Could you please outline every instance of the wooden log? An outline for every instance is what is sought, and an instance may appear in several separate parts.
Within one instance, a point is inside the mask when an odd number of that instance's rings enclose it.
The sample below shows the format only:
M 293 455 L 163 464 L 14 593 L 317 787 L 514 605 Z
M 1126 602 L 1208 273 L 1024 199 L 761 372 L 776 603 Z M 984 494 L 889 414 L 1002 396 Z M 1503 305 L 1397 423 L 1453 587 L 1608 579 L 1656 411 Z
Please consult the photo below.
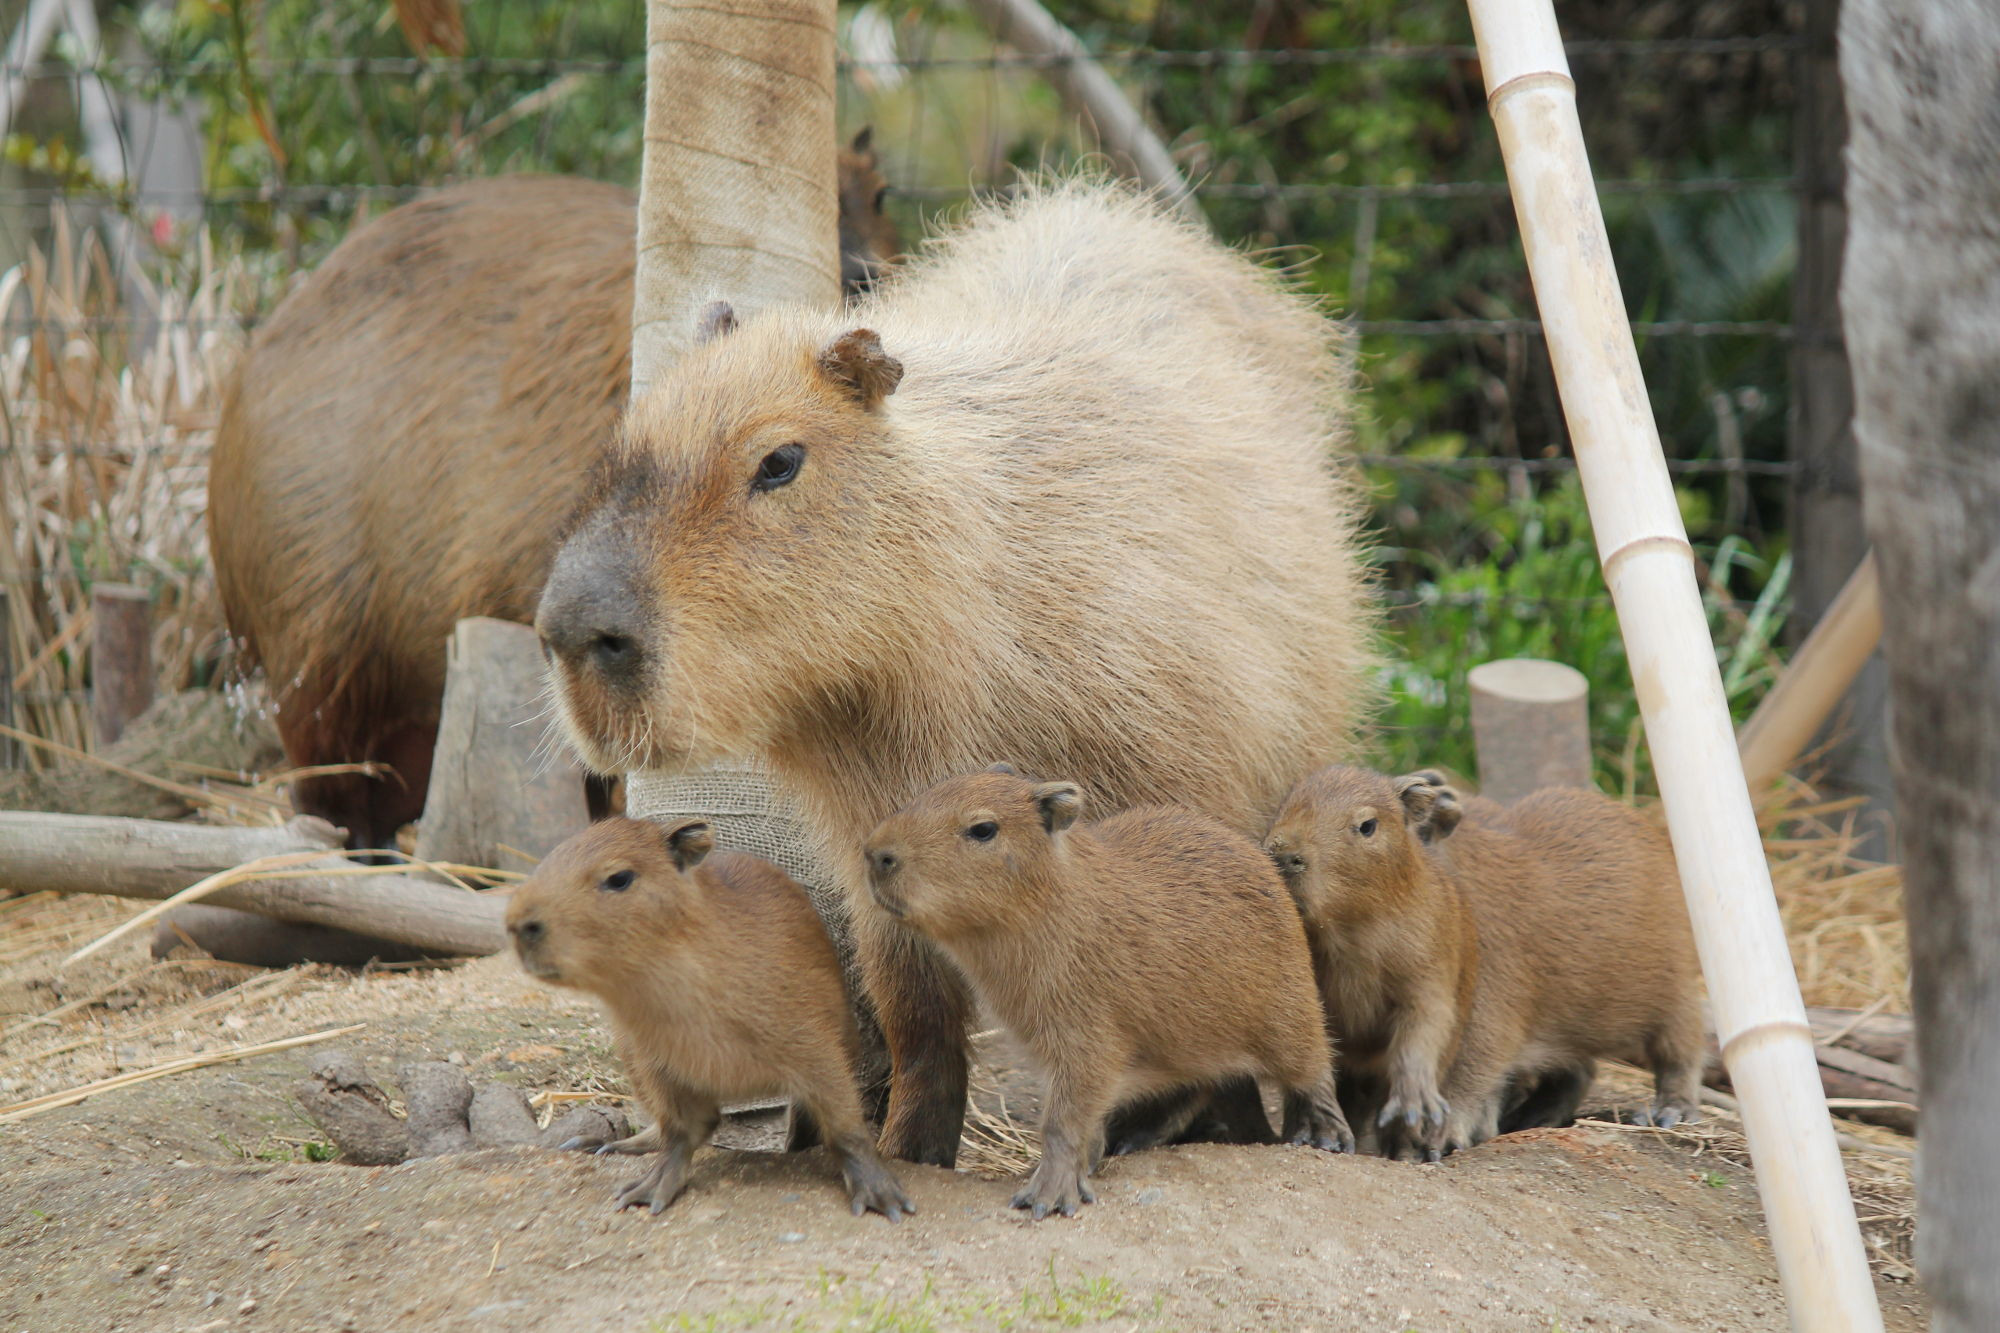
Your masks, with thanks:
M 193 901 L 175 908 L 157 922 L 150 949 L 156 959 L 169 957 L 175 948 L 191 945 L 214 959 L 268 968 L 280 968 L 302 963 L 319 963 L 351 967 L 374 963 L 412 962 L 437 956 L 430 951 L 335 927 L 277 920 L 255 913 Z
M 283 828 L 231 828 L 105 817 L 0 812 L 0 885 L 18 890 L 94 893 L 155 900 L 167 898 L 199 880 L 260 857 L 328 849 L 324 875 L 247 881 L 223 887 L 202 901 L 287 921 L 333 926 L 449 955 L 485 955 L 505 947 L 502 895 L 473 893 L 406 874 L 351 874 L 356 865 L 333 851 L 341 843 L 339 832 L 321 820 L 300 817 Z
M 144 589 L 125 584 L 99 583 L 92 588 L 91 709 L 94 743 L 99 749 L 117 741 L 128 724 L 152 703 L 154 687 L 151 646 L 151 597 Z
M 1907 1014 L 1872 1014 L 1864 1017 L 1858 1010 L 1813 1007 L 1808 1009 L 1808 1018 L 1817 1045 L 1825 1049 L 1828 1043 L 1844 1047 L 1915 1072 L 1914 1022 Z
M 1468 677 L 1481 794 L 1505 804 L 1545 787 L 1593 787 L 1589 734 L 1587 678 L 1573 668 L 1553 661 L 1521 658 L 1486 662 L 1472 669 Z
M 459 620 L 447 647 L 447 677 L 425 808 L 419 824 L 416 859 L 520 870 L 528 868 L 508 848 L 537 857 L 589 823 L 583 776 L 561 747 L 545 742 L 544 667 L 532 628 L 487 617 Z
M 1739 734 L 1738 743 L 1747 782 L 1753 790 L 1767 785 L 1792 766 L 1846 694 L 1881 640 L 1882 621 L 1876 565 L 1872 553 L 1863 560 Z

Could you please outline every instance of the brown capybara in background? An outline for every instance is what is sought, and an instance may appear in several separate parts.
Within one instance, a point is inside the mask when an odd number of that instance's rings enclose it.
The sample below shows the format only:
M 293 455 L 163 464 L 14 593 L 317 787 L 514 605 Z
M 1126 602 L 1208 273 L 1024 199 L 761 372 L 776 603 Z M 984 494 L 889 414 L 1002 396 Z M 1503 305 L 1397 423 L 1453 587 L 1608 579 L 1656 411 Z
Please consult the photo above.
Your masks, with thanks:
M 994 1012 L 1032 1053 L 1047 1079 L 1039 1163 L 1012 1203 L 1039 1218 L 1094 1201 L 1087 1178 L 1104 1149 L 1105 1119 L 1116 1106 L 1181 1088 L 1267 1074 L 1285 1091 L 1287 1135 L 1326 1149 L 1352 1149 L 1353 1139 L 1339 1106 L 1309 946 L 1298 914 L 1273 866 L 1252 841 L 1206 815 L 1169 807 L 1140 807 L 1078 825 L 1084 798 L 1072 782 L 1034 783 L 1002 764 L 987 772 L 946 780 L 889 817 L 870 836 L 865 851 L 874 908 L 942 947 Z
M 855 1215 L 871 1209 L 893 1219 L 915 1210 L 881 1158 L 862 1110 L 854 1073 L 858 1042 L 837 957 L 805 890 L 772 864 L 746 854 L 714 851 L 708 825 L 694 820 L 674 826 L 609 818 L 559 844 L 511 896 L 506 925 L 524 970 L 543 981 L 592 993 L 605 1005 L 629 1082 L 656 1124 L 625 1140 L 563 1145 L 623 1153 L 661 1153 L 654 1169 L 618 1190 L 619 1208 L 642 1203 L 658 1214 L 685 1188 L 691 1156 L 714 1132 L 725 1100 L 779 1095 L 794 1099 L 840 1159 Z
M 573 178 L 517 176 L 459 184 L 398 208 L 354 232 L 262 325 L 244 357 L 224 405 L 209 478 L 209 537 L 226 618 L 249 663 L 264 666 L 289 762 L 301 766 L 380 761 L 392 776 L 326 775 L 294 783 L 294 804 L 347 829 L 350 847 L 385 847 L 423 808 L 443 686 L 446 638 L 463 616 L 530 620 L 558 533 L 610 442 L 627 393 L 635 226 L 633 194 L 619 187 Z M 895 227 L 879 212 L 883 182 L 865 140 L 840 154 L 841 233 L 849 290 L 864 288 L 896 253 Z
M 1356 493 L 1337 465 L 1349 379 L 1345 332 L 1279 279 L 1136 193 L 1085 181 L 1034 188 L 1012 204 L 987 206 L 847 312 L 769 311 L 691 352 L 627 418 L 623 440 L 560 550 L 537 616 L 566 730 L 589 764 L 607 771 L 686 768 L 729 755 L 760 756 L 808 809 L 851 902 L 867 895 L 861 843 L 879 821 L 939 780 L 1009 754 L 1030 771 L 1070 774 L 1113 811 L 1137 804 L 1187 805 L 1255 837 L 1296 775 L 1346 751 L 1364 711 L 1373 609 L 1356 554 Z M 953 1163 L 965 1107 L 967 992 L 932 948 L 880 912 L 858 914 L 858 956 L 894 1068 L 884 1146 L 896 1156 Z
M 1343 1099 L 1365 1129 L 1400 1122 L 1398 1138 L 1432 1157 L 1484 1141 L 1498 1132 L 1501 1116 L 1533 1108 L 1537 1080 L 1551 1099 L 1562 1100 L 1595 1058 L 1621 1058 L 1653 1069 L 1657 1095 L 1648 1120 L 1666 1126 L 1696 1117 L 1704 1046 L 1697 964 L 1671 849 L 1662 830 L 1631 808 L 1593 792 L 1545 788 L 1505 808 L 1477 798 L 1465 807 L 1434 772 L 1398 777 L 1338 765 L 1309 775 L 1290 793 L 1264 841 L 1299 905 L 1314 943 L 1331 1030 L 1342 1057 Z

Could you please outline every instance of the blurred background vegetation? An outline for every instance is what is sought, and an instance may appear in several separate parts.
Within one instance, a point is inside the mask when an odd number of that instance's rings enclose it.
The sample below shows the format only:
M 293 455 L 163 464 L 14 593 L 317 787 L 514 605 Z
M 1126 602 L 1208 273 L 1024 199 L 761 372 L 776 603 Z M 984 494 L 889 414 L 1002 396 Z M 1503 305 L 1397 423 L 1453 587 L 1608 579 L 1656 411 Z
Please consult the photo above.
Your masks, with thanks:
M 1473 770 L 1464 688 L 1465 670 L 1492 657 L 1536 654 L 1572 663 L 1590 677 L 1601 775 L 1613 789 L 1648 783 L 1630 683 L 1575 475 L 1460 0 L 1058 0 L 1050 5 L 1128 87 L 1179 158 L 1219 236 L 1278 256 L 1360 328 L 1363 378 L 1357 441 L 1370 484 L 1390 662 L 1379 749 L 1384 764 Z M 29 266 L 92 228 L 105 237 L 97 286 L 75 297 L 64 337 L 87 345 L 110 393 L 156 349 L 173 291 L 200 290 L 210 319 L 239 333 L 358 222 L 438 182 L 509 171 L 563 172 L 634 183 L 643 85 L 643 8 L 634 0 L 468 0 L 458 25 L 409 31 L 387 0 L 123 0 L 95 8 L 102 48 L 60 36 L 15 99 L 0 182 L 0 262 Z M 1578 0 L 1560 5 L 1596 171 L 1656 410 L 1702 567 L 1724 675 L 1740 719 L 1771 680 L 1786 604 L 1786 331 L 1794 242 L 1791 148 L 1798 0 Z M 842 129 L 873 123 L 907 237 L 933 229 L 975 190 L 1005 186 L 1021 168 L 1071 160 L 1087 151 L 1044 82 L 947 0 L 842 6 Z M 65 533 L 67 579 L 150 577 L 132 547 Z M 124 114 L 124 170 L 107 170 L 82 112 L 94 78 Z M 171 686 L 218 679 L 225 669 L 220 636 L 194 625 Z M 18 304 L 6 306 L 9 339 L 30 338 Z M 177 175 L 164 148 L 177 133 L 190 147 Z M 203 424 L 181 415 L 176 439 L 196 439 Z M 199 552 L 147 557 L 178 570 Z M 25 6 L 0 6 L 11 32 Z M 212 412 L 214 375 L 195 407 Z M 61 523 L 111 522 L 65 511 Z

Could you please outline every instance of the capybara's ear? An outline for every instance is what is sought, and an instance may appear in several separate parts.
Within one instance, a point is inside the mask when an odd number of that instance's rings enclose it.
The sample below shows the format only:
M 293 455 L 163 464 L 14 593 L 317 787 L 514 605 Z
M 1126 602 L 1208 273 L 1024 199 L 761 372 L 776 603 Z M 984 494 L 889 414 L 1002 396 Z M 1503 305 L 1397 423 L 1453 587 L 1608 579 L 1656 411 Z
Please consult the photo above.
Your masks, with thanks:
M 718 300 L 710 303 L 703 309 L 698 319 L 694 341 L 696 346 L 705 345 L 734 332 L 739 325 L 730 302 Z
M 1458 826 L 1462 813 L 1455 790 L 1445 784 L 1441 774 L 1426 770 L 1396 779 L 1395 788 L 1405 811 L 1406 823 L 1422 842 L 1427 844 L 1448 836 Z
M 1075 784 L 1066 782 L 1054 782 L 1037 785 L 1033 795 L 1046 830 L 1052 834 L 1066 829 L 1076 821 L 1083 807 L 1082 793 Z
M 1013 776 L 1019 776 L 1018 771 L 1012 764 L 1002 761 L 990 765 L 986 771 L 987 773 Z
M 711 826 L 703 820 L 691 820 L 670 828 L 665 835 L 667 846 L 677 868 L 684 872 L 691 870 L 700 864 L 714 848 L 714 840 Z
M 850 145 L 850 150 L 855 153 L 867 155 L 872 159 L 873 155 L 872 144 L 872 124 L 862 127 L 854 136 Z
M 872 409 L 884 398 L 895 391 L 903 375 L 902 363 L 884 351 L 879 336 L 871 329 L 857 328 L 839 336 L 820 352 L 817 359 L 818 368 L 833 384 L 849 393 L 864 408 Z

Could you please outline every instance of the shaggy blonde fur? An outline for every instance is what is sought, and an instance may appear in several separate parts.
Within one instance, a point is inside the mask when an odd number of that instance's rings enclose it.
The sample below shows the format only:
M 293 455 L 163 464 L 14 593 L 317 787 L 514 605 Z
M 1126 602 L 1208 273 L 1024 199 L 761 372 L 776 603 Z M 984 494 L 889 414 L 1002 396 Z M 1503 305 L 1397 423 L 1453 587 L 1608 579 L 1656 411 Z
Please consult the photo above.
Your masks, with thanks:
M 804 800 L 859 903 L 861 840 L 879 819 L 936 781 L 1001 758 L 1076 777 L 1112 810 L 1146 802 L 1189 805 L 1255 835 L 1295 776 L 1347 751 L 1365 709 L 1373 611 L 1356 551 L 1357 490 L 1337 466 L 1349 383 L 1346 333 L 1276 277 L 1127 190 L 1069 181 L 978 213 L 849 312 L 768 312 L 695 351 L 628 417 L 625 442 L 558 558 L 538 624 L 568 634 L 583 608 L 617 608 L 614 641 L 638 645 L 633 662 L 609 673 L 576 640 L 554 654 L 556 691 L 570 735 L 589 763 L 606 771 L 677 767 L 740 753 L 763 756 Z M 962 986 L 864 909 L 856 914 L 864 962 L 898 1069 L 888 1140 L 898 1150 L 948 1162 L 958 1127 L 940 1096 L 928 1130 L 912 1128 L 905 1067 L 947 1086 L 963 1073 L 938 1047 L 963 1020 Z M 795 480 L 772 490 L 753 487 L 761 462 L 790 444 L 804 448 Z

